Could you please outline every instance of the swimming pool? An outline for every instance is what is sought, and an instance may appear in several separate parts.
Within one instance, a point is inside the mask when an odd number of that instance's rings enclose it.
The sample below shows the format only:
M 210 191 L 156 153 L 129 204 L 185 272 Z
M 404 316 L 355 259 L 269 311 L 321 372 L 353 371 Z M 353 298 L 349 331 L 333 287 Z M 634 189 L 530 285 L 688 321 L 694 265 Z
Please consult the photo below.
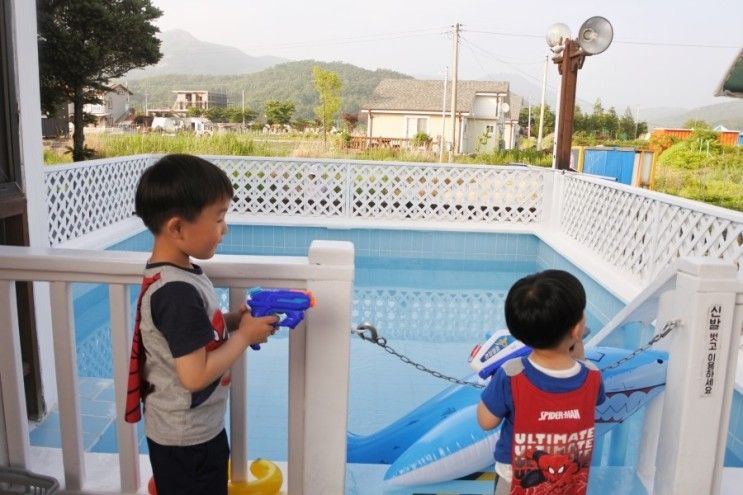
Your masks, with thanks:
M 623 303 L 533 235 L 457 232 L 254 226 L 232 225 L 218 251 L 225 254 L 281 255 L 304 256 L 312 239 L 348 240 L 354 243 L 356 251 L 356 276 L 354 284 L 353 324 L 371 321 L 396 350 L 447 375 L 462 377 L 470 373 L 466 360 L 473 345 L 483 340 L 490 331 L 503 327 L 503 301 L 508 287 L 524 274 L 547 268 L 564 268 L 580 278 L 586 288 L 588 299 L 587 315 L 589 328 L 597 330 L 623 307 Z M 388 424 L 445 388 L 447 383 L 414 369 L 374 345 L 352 338 L 349 410 L 349 431 L 360 434 L 368 434 Z M 283 330 L 259 352 L 249 354 L 248 439 L 250 457 L 265 457 L 279 460 L 286 459 L 288 340 Z M 81 376 L 111 377 L 107 293 L 104 287 L 81 285 L 74 288 L 79 370 Z M 606 453 L 604 461 L 621 465 L 636 462 L 636 442 L 643 419 L 638 413 L 617 435 L 635 439 L 611 460 Z M 650 328 L 636 328 L 631 332 L 613 335 L 608 345 L 633 348 L 648 337 Z M 90 444 L 89 451 L 116 452 L 115 429 L 110 423 Z M 152 237 L 147 232 L 142 232 L 108 249 L 149 251 Z

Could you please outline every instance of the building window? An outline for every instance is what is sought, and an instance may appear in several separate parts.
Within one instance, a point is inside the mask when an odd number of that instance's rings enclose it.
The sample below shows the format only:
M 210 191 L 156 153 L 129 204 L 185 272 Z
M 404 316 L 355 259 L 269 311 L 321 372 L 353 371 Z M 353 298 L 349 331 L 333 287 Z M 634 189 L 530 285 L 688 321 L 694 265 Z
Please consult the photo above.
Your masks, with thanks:
M 412 138 L 418 133 L 428 133 L 428 117 L 406 117 L 406 121 L 405 138 Z
M 491 134 L 492 134 L 494 130 L 494 126 L 492 125 L 486 125 L 485 128 L 486 133 Z

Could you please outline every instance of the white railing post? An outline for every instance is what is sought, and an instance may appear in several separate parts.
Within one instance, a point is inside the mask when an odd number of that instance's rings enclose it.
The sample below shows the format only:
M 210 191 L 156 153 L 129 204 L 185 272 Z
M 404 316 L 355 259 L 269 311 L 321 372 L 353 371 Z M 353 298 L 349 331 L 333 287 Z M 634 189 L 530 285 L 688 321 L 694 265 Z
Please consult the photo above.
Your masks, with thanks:
M 51 282 L 51 310 L 53 317 L 53 335 L 59 407 L 65 486 L 68 491 L 80 491 L 84 484 L 85 469 L 84 464 L 84 450 L 82 436 L 79 386 L 78 382 L 74 319 L 70 287 L 70 282 Z
M 661 393 L 653 398 L 646 407 L 644 422 L 640 439 L 639 452 L 637 464 L 637 474 L 648 492 L 652 490 L 656 468 L 656 461 L 660 431 L 663 420 L 663 412 L 665 392 Z M 658 300 L 658 306 L 655 329 L 656 334 L 661 331 L 665 322 L 678 318 L 675 303 L 674 290 L 671 289 L 659 295 Z M 654 345 L 655 350 L 669 351 L 669 340 L 673 337 L 669 336 Z
M 248 469 L 247 462 L 248 456 L 247 431 L 248 427 L 247 398 L 247 361 L 250 350 L 248 350 L 238 359 L 233 364 L 230 371 L 231 375 L 229 408 L 230 433 L 231 467 L 231 480 L 238 482 L 244 482 L 248 480 Z M 229 288 L 229 303 L 230 311 L 235 311 L 245 299 L 245 291 L 233 288 Z
M 660 429 L 653 493 L 657 495 L 714 494 L 720 478 L 723 460 L 719 443 L 727 435 L 728 423 L 719 419 L 726 416 L 725 403 L 729 410 L 729 397 L 735 377 L 731 371 L 740 338 L 740 329 L 733 326 L 737 294 L 743 291 L 743 284 L 737 277 L 737 269 L 733 263 L 705 258 L 685 258 L 679 261 L 679 270 L 674 298 L 677 318 L 681 320 L 681 327 L 674 330 L 670 343 L 670 356 L 667 375 L 663 419 Z
M 0 417 L 4 422 L 4 435 L 0 436 L 0 465 L 7 465 L 25 468 L 28 464 L 29 456 L 28 423 L 26 413 L 26 401 L 22 369 L 17 311 L 15 282 L 11 280 L 0 280 L 0 310 L 0 389 L 2 389 L 2 401 L 0 405 L 4 408 Z
M 566 184 L 567 178 L 564 172 L 556 171 L 551 171 L 544 176 L 551 176 L 549 195 L 543 198 L 544 208 L 548 210 L 548 216 L 545 223 L 546 226 L 556 232 L 560 232 L 562 228 L 562 214 L 564 197 L 564 192 L 566 189 Z
M 337 494 L 344 493 L 347 446 L 347 424 L 351 320 L 354 250 L 350 242 L 313 241 L 309 250 L 309 263 L 316 265 L 333 265 L 346 270 L 336 279 L 308 280 L 308 289 L 312 291 L 317 301 L 316 307 L 307 313 L 304 388 L 303 458 L 301 463 L 302 479 L 301 486 L 297 487 L 290 483 L 296 479 L 291 474 L 288 492 L 294 495 Z M 297 467 L 289 465 L 289 471 Z
M 137 493 L 140 483 L 139 457 L 137 431 L 136 426 L 125 421 L 124 416 L 128 386 L 129 368 L 129 351 L 131 344 L 130 301 L 127 286 L 123 284 L 110 284 L 109 291 L 111 334 L 111 347 L 113 359 L 114 382 L 116 413 L 116 429 L 119 452 L 119 463 L 121 486 L 122 493 L 127 494 Z

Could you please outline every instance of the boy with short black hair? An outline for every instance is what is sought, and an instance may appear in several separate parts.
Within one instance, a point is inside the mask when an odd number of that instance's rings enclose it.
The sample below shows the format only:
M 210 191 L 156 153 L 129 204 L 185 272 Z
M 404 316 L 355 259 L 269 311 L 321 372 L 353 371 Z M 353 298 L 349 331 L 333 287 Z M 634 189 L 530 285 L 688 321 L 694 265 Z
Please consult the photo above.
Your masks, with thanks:
M 136 213 L 154 235 L 154 245 L 146 267 L 138 301 L 128 389 L 126 420 L 134 423 L 141 418 L 140 401 L 144 403 L 145 429 L 155 484 L 159 495 L 210 494 L 227 494 L 227 472 L 229 449 L 224 423 L 230 379 L 229 368 L 249 345 L 265 342 L 276 330 L 277 316 L 253 318 L 243 305 L 238 312 L 222 314 L 210 279 L 190 258 L 210 259 L 227 231 L 225 216 L 233 195 L 233 187 L 225 173 L 210 162 L 195 156 L 174 154 L 164 156 L 142 174 L 137 187 L 135 202 Z
M 482 394 L 477 409 L 478 422 L 483 429 L 490 430 L 503 423 L 494 453 L 497 476 L 495 495 L 518 494 L 582 495 L 586 493 L 594 436 L 595 406 L 605 400 L 601 374 L 592 363 L 585 361 L 582 339 L 585 329 L 586 294 L 580 281 L 568 272 L 557 270 L 548 270 L 519 279 L 510 289 L 505 302 L 506 322 L 511 335 L 533 349 L 530 355 L 509 360 L 497 371 Z

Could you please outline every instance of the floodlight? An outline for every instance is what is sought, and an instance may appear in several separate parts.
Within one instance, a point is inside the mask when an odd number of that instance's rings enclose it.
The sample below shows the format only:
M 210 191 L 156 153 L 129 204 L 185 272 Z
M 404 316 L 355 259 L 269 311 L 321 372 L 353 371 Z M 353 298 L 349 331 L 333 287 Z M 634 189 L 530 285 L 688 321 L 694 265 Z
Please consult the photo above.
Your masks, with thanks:
M 595 16 L 586 20 L 580 28 L 577 40 L 579 45 L 586 55 L 593 55 L 601 53 L 607 49 L 611 43 L 613 38 L 613 28 L 610 22 L 606 18 L 599 16 Z
M 570 38 L 571 36 L 570 28 L 566 24 L 562 23 L 556 23 L 551 26 L 548 30 L 546 36 L 546 40 L 549 47 L 552 48 L 562 44 L 563 38 Z

